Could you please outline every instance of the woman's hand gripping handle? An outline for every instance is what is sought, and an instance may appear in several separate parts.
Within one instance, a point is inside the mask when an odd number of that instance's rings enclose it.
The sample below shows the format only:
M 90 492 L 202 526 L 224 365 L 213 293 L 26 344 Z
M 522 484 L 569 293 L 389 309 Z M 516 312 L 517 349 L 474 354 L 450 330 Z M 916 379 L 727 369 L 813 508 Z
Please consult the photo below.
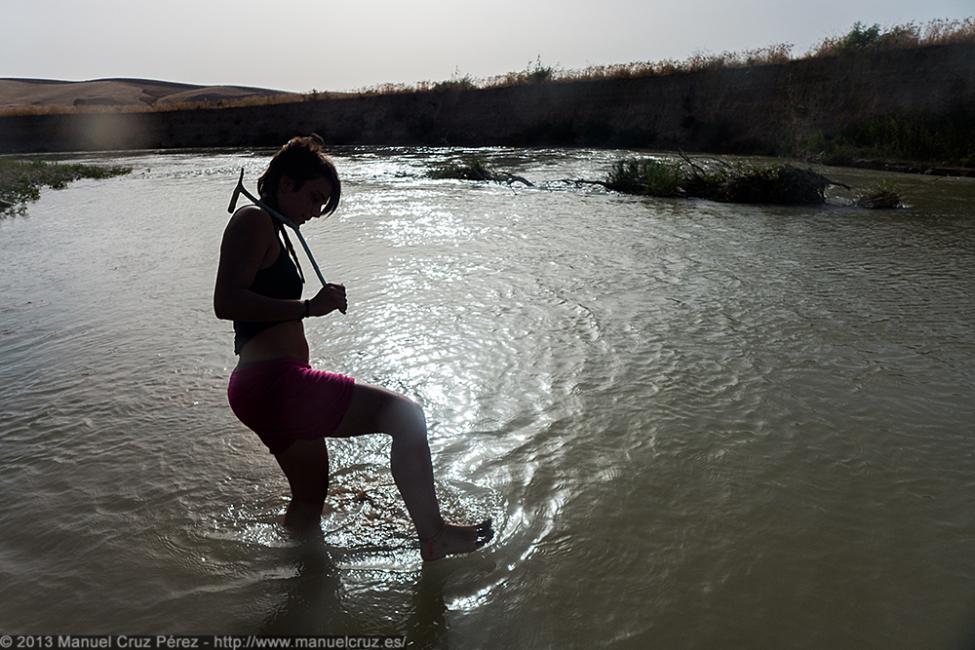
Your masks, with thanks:
M 311 299 L 308 302 L 308 316 L 323 316 L 337 309 L 344 315 L 347 310 L 347 305 L 346 290 L 344 285 L 336 284 L 325 284 L 321 290 Z

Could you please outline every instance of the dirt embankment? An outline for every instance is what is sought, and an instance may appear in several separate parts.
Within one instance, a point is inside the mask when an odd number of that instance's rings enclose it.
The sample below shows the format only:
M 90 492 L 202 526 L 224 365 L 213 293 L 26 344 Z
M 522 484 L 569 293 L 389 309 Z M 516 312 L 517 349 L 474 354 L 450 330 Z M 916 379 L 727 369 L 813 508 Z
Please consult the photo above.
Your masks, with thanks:
M 599 146 L 758 154 L 797 154 L 808 144 L 863 131 L 865 137 L 881 138 L 897 120 L 937 127 L 944 122 L 975 132 L 975 56 L 975 45 L 966 44 L 866 53 L 847 58 L 801 60 L 783 64 L 724 69 L 649 78 L 553 82 L 505 88 L 419 92 L 211 110 L 134 113 L 102 113 L 0 117 L 0 152 L 11 153 L 96 150 L 279 145 L 294 134 L 318 132 L 331 144 L 440 145 Z M 958 146 L 957 135 L 948 134 L 945 146 Z

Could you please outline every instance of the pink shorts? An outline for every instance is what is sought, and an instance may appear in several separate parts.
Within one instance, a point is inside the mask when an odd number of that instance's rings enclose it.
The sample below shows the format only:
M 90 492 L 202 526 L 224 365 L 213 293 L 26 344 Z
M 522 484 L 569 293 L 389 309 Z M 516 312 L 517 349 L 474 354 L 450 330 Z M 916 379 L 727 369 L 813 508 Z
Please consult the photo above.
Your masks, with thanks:
M 260 362 L 233 370 L 228 385 L 228 401 L 234 413 L 243 424 L 257 433 L 272 454 L 282 453 L 296 439 L 314 439 L 333 435 L 348 409 L 354 384 L 353 378 L 338 374 L 314 370 L 306 363 L 288 358 Z

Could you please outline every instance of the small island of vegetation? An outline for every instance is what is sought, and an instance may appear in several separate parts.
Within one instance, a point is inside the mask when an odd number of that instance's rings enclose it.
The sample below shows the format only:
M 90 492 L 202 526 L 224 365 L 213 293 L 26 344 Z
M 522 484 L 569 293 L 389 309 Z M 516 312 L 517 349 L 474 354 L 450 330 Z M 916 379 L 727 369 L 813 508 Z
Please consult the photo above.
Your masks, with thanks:
M 810 169 L 803 169 L 787 163 L 769 164 L 729 163 L 719 159 L 691 158 L 682 154 L 676 159 L 646 158 L 626 158 L 615 162 L 604 180 L 562 179 L 560 183 L 599 185 L 608 190 L 622 193 L 663 198 L 694 198 L 731 203 L 778 205 L 818 205 L 826 202 L 826 189 L 831 186 L 839 186 L 849 190 L 854 189 Z M 517 181 L 531 187 L 536 186 L 523 177 L 493 169 L 480 157 L 468 156 L 460 160 L 444 162 L 436 166 L 426 175 L 431 178 L 510 183 Z M 858 207 L 869 209 L 891 209 L 903 207 L 902 197 L 889 183 L 859 191 L 852 203 Z
M 780 205 L 814 205 L 825 203 L 825 191 L 828 186 L 839 184 L 810 169 L 802 169 L 789 164 L 749 165 L 742 163 L 730 164 L 715 160 L 696 162 L 685 156 L 675 162 L 652 159 L 629 159 L 616 162 L 610 172 L 605 184 L 608 189 L 626 193 L 660 197 L 699 198 L 722 202 Z
M 66 186 L 69 182 L 83 178 L 102 179 L 131 173 L 131 168 L 122 166 L 99 166 L 80 164 L 69 164 L 40 161 L 24 161 L 9 159 L 0 159 L 0 214 L 23 210 L 25 203 L 39 199 L 41 188 L 46 186 L 55 189 L 60 189 Z

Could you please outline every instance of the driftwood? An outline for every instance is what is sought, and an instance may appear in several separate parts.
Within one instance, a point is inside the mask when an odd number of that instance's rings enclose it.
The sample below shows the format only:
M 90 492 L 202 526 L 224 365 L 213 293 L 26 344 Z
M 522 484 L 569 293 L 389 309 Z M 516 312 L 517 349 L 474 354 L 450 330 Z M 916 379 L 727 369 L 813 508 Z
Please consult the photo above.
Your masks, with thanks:
M 852 190 L 852 187 L 843 183 L 838 182 L 828 178 L 824 176 L 822 177 L 827 180 L 830 185 L 841 187 L 848 190 Z
M 569 184 L 574 184 L 577 188 L 587 184 L 590 185 L 596 185 L 601 186 L 607 189 L 610 189 L 609 184 L 604 181 L 581 179 L 559 179 L 557 182 Z
M 515 182 L 520 182 L 529 187 L 534 187 L 534 184 L 523 177 L 509 173 L 498 173 L 493 180 L 500 182 L 505 182 L 509 185 Z
M 696 174 L 707 175 L 703 168 L 699 167 L 695 162 L 682 151 L 679 151 L 679 156 L 694 170 Z M 724 164 L 726 164 L 722 161 L 716 161 Z

